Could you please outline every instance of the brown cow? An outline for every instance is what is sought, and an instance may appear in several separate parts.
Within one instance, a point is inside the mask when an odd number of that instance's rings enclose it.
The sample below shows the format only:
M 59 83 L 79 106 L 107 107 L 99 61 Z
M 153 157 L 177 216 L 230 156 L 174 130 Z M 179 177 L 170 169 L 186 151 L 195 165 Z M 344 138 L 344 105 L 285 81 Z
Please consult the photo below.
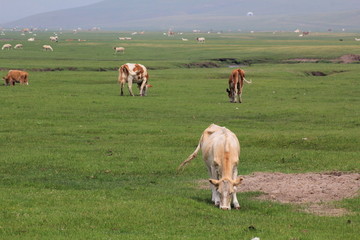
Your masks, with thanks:
M 226 89 L 227 92 L 230 100 L 230 102 L 236 103 L 238 100 L 240 104 L 242 101 L 242 96 L 241 98 L 242 92 L 242 90 L 244 81 L 249 84 L 252 83 L 252 82 L 245 79 L 245 71 L 241 69 L 236 69 L 234 70 L 233 70 L 229 78 L 229 89 Z
M 29 74 L 27 72 L 18 70 L 10 70 L 6 76 L 4 77 L 3 78 L 4 81 L 6 86 L 11 85 L 15 85 L 15 82 L 22 84 L 24 84 L 28 85 L 28 78 Z

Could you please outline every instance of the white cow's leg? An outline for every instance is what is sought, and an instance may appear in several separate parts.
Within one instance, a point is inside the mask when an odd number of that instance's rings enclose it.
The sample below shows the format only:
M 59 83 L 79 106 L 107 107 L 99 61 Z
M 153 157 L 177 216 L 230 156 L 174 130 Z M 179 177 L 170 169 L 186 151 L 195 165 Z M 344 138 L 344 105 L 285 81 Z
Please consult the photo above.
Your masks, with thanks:
M 211 185 L 213 197 L 214 200 L 213 201 L 215 205 L 216 206 L 220 206 L 220 195 L 216 188 L 212 183 Z M 217 167 L 212 166 L 211 169 L 211 175 L 212 179 L 219 179 L 218 172 L 216 168 Z
M 212 202 L 216 203 L 215 202 L 215 194 L 216 190 L 214 186 L 212 186 L 214 185 L 210 183 L 210 186 L 212 194 L 212 199 L 211 197 Z M 209 177 L 212 178 L 212 172 L 210 167 L 208 165 L 207 169 L 208 168 Z
M 235 209 L 240 209 L 240 205 L 237 198 L 237 187 L 235 186 L 234 185 L 233 201 L 233 205 Z M 233 173 L 233 180 L 236 180 L 238 176 L 238 172 L 237 167 L 235 167 Z
M 129 78 L 128 83 L 128 89 L 131 96 L 135 96 L 134 95 L 132 91 L 132 78 Z
M 146 80 L 143 80 L 141 85 L 140 88 L 140 96 L 145 96 L 146 92 Z

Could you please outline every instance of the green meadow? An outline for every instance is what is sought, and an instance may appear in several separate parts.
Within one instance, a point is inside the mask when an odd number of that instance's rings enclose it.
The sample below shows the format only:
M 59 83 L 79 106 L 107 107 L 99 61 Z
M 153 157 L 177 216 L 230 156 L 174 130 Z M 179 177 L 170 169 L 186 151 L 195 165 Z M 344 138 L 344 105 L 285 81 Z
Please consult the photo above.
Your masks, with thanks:
M 178 165 L 194 151 L 203 130 L 212 123 L 227 127 L 238 136 L 241 146 L 239 174 L 246 175 L 255 172 L 273 172 L 294 173 L 339 171 L 360 173 L 360 64 L 356 63 L 343 64 L 330 61 L 346 54 L 360 54 L 360 44 L 353 39 L 359 34 L 345 33 L 314 33 L 300 39 L 296 33 L 244 33 L 200 34 L 186 33 L 169 37 L 154 32 L 131 36 L 128 32 L 65 32 L 59 35 L 59 42 L 53 44 L 49 39 L 53 32 L 36 32 L 35 42 L 26 41 L 32 34 L 21 35 L 17 32 L 6 32 L 0 43 L 23 44 L 24 49 L 0 51 L 0 75 L 4 77 L 9 69 L 21 69 L 29 72 L 29 86 L 7 87 L 0 83 L 0 239 L 244 239 L 299 240 L 358 239 L 360 226 L 360 197 L 334 202 L 337 206 L 347 209 L 350 213 L 341 217 L 319 216 L 301 211 L 300 206 L 255 200 L 259 192 L 238 193 L 241 210 L 222 211 L 212 205 L 210 190 L 199 188 L 199 181 L 209 178 L 200 154 L 181 174 L 176 171 Z M 128 61 L 144 64 L 149 70 L 151 88 L 146 97 L 130 97 L 126 88 L 124 96 L 119 96 L 120 89 L 117 83 L 117 68 Z M 240 65 L 253 83 L 244 85 L 243 104 L 230 103 L 226 92 L 228 77 L 234 65 Z M 285 62 L 297 58 L 316 58 L 321 60 L 316 63 Z M 125 53 L 114 54 L 114 46 L 125 46 Z M 55 51 L 46 52 L 41 49 L 43 44 L 50 44 Z M 200 36 L 206 37 L 206 44 L 199 44 L 194 39 Z M 327 76 L 312 76 L 310 72 L 322 72 Z M 119 41 L 118 37 L 133 37 L 128 41 Z M 66 41 L 66 39 L 81 39 L 87 41 Z M 134 93 L 138 94 L 138 89 L 133 86 Z

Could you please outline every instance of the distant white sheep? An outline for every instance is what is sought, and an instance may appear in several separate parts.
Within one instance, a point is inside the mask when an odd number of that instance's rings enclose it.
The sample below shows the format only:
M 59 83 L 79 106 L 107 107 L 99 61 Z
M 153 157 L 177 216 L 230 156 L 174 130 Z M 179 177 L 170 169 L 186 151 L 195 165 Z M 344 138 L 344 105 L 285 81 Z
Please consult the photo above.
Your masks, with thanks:
M 12 48 L 12 45 L 10 44 L 5 44 L 2 46 L 2 50 L 7 49 L 8 50 Z
M 54 42 L 58 42 L 58 36 L 50 36 L 50 41 Z
M 123 47 L 114 47 L 113 49 L 115 50 L 115 54 L 119 52 L 125 53 L 123 52 L 125 52 L 125 48 Z
M 14 48 L 15 49 L 22 49 L 23 48 L 23 44 L 16 44 Z
M 53 48 L 49 45 L 43 45 L 43 47 L 42 47 L 44 51 L 49 51 L 47 50 L 52 51 L 53 51 Z

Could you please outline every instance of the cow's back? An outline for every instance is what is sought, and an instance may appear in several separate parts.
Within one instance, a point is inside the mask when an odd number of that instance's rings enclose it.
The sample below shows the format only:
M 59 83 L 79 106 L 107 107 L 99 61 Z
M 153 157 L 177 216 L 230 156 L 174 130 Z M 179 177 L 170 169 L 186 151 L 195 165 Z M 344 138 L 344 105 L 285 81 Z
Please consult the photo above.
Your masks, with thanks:
M 15 81 L 26 82 L 28 81 L 28 73 L 24 71 L 16 70 L 9 70 L 7 77 L 9 79 L 11 79 Z
M 202 146 L 202 150 L 204 159 L 208 164 L 215 165 L 223 165 L 226 163 L 223 161 L 230 161 L 229 164 L 237 164 L 239 158 L 240 150 L 240 145 L 238 140 L 235 134 L 225 127 L 221 127 L 217 126 L 217 127 L 221 128 L 207 136 L 203 141 Z

